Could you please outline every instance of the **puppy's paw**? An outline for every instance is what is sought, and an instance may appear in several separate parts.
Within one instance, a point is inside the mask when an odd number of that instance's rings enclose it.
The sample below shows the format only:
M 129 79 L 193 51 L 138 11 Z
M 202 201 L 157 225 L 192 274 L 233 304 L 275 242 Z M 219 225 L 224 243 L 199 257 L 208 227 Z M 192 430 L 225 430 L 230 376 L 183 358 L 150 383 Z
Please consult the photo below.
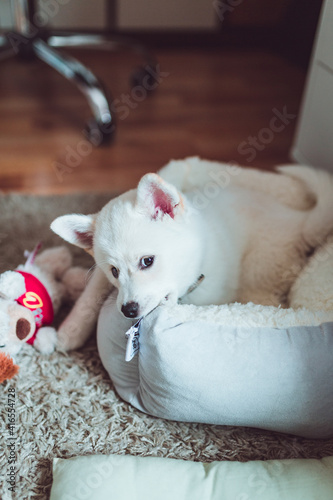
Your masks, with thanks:
M 37 350 L 43 354 L 51 354 L 54 350 L 56 346 L 57 342 L 57 337 L 56 330 L 52 327 L 42 327 L 38 332 L 35 340 L 33 345 Z

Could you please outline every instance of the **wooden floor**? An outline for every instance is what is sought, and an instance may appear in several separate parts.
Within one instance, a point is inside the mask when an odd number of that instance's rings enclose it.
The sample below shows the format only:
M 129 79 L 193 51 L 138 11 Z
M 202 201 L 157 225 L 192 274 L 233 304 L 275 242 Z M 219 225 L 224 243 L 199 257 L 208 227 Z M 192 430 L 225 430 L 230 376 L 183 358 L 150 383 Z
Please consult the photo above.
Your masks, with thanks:
M 303 71 L 276 55 L 257 51 L 226 51 L 170 50 L 157 53 L 163 75 L 159 87 L 153 95 L 145 98 L 142 92 L 132 93 L 129 84 L 129 74 L 139 61 L 125 53 L 112 54 L 93 52 L 72 52 L 102 78 L 113 94 L 118 124 L 117 136 L 113 145 L 100 148 L 90 147 L 83 134 L 84 123 L 90 114 L 84 98 L 70 83 L 40 62 L 4 61 L 0 66 L 0 190 L 30 192 L 38 194 L 84 191 L 122 191 L 134 186 L 143 173 L 156 170 L 171 159 L 195 155 L 211 159 L 269 168 L 278 163 L 287 162 L 298 114 L 305 76 Z M 273 118 L 283 112 L 287 113 L 283 119 Z

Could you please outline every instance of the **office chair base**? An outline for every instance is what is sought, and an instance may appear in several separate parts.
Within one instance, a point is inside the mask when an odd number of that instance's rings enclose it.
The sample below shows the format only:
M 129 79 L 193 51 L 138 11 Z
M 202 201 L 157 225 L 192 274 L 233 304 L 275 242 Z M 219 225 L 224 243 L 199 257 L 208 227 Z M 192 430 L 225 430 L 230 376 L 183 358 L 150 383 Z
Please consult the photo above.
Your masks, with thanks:
M 38 58 L 61 74 L 75 85 L 85 95 L 93 115 L 92 119 L 88 121 L 85 130 L 86 137 L 96 146 L 108 144 L 114 139 L 116 128 L 116 122 L 112 107 L 112 99 L 102 83 L 90 70 L 76 59 L 58 50 L 59 47 L 113 50 L 123 47 L 136 51 L 144 60 L 146 64 L 136 69 L 131 78 L 132 87 L 143 84 L 148 93 L 152 91 L 157 87 L 158 73 L 158 67 L 155 60 L 144 46 L 138 44 L 134 41 L 123 37 L 108 37 L 101 35 L 78 35 L 74 33 L 59 33 L 51 31 L 40 31 L 30 34 L 13 31 L 0 38 L 0 61 L 16 55 L 26 59 Z

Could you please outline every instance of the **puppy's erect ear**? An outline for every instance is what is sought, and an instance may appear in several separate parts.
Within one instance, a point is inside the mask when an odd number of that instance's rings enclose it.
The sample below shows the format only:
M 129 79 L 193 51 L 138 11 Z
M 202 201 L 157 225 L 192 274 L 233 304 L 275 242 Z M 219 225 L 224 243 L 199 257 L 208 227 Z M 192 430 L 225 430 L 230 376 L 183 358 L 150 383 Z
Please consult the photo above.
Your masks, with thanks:
M 60 216 L 51 223 L 51 229 L 65 240 L 88 251 L 88 252 L 92 250 L 93 246 L 95 219 L 95 215 L 88 215 L 72 214 L 70 215 Z
M 137 206 L 146 209 L 153 219 L 157 219 L 167 215 L 174 219 L 176 216 L 184 210 L 183 199 L 181 195 L 173 185 L 166 182 L 159 176 L 153 173 L 149 173 L 142 177 L 137 188 Z

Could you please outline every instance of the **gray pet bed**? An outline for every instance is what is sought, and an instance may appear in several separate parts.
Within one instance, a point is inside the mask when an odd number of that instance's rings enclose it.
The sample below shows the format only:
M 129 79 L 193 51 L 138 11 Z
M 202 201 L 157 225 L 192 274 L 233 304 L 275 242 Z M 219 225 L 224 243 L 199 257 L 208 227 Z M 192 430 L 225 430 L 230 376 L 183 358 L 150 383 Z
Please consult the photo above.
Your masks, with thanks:
M 192 305 L 160 306 L 141 322 L 139 339 L 140 347 L 138 354 L 129 362 L 125 361 L 127 339 L 125 333 L 132 323 L 117 312 L 114 297 L 110 295 L 101 312 L 98 327 L 98 347 L 102 361 L 112 380 L 119 395 L 138 409 L 155 416 L 173 420 L 256 427 L 314 438 L 327 438 L 333 435 L 333 246 L 332 240 L 315 254 L 294 285 L 290 294 L 291 309 L 286 309 L 251 304 L 198 307 Z

